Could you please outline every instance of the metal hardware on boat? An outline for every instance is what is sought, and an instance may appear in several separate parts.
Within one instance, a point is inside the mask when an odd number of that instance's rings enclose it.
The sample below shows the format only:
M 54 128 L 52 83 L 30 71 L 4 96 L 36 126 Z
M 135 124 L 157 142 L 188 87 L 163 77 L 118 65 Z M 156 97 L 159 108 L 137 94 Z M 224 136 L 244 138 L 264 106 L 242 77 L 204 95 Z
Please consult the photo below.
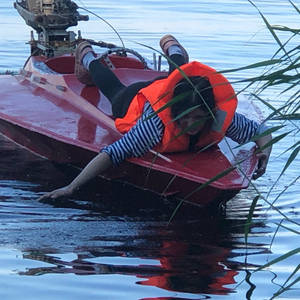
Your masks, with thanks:
M 156 54 L 154 51 L 153 56 L 153 68 L 158 71 L 162 70 L 161 69 L 161 57 L 162 59 L 161 55 L 158 55 L 158 59 Z
M 40 84 L 45 84 L 47 83 L 47 79 L 43 77 L 34 76 L 34 75 L 31 77 L 32 81 L 33 81 Z
M 57 85 L 56 84 L 56 88 L 60 91 L 65 92 L 67 89 L 65 86 Z
M 158 61 L 157 70 L 160 71 L 161 71 L 161 61 L 162 57 L 160 54 L 158 57 Z
M 107 67 L 111 69 L 115 69 L 115 67 L 112 62 L 108 56 L 104 56 L 106 57 L 103 57 L 104 62 L 106 63 Z
M 153 67 L 156 71 L 157 69 L 157 65 L 156 54 L 154 51 L 153 56 Z
M 24 76 L 25 77 L 31 77 L 32 73 L 32 72 L 24 70 L 25 69 L 21 69 L 20 72 L 20 74 Z

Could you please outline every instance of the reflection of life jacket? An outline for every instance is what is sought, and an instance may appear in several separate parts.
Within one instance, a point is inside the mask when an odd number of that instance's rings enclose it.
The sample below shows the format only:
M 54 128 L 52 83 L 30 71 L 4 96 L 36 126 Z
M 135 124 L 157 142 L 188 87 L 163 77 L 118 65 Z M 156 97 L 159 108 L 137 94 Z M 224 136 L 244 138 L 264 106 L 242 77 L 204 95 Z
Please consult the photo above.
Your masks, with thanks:
M 195 256 L 193 245 L 179 240 L 174 241 L 162 241 L 162 245 L 159 249 L 159 259 L 161 266 L 161 272 L 158 274 L 151 274 L 136 276 L 147 280 L 139 281 L 139 284 L 149 286 L 153 286 L 177 292 L 194 293 L 204 293 L 218 295 L 224 295 L 229 294 L 231 290 L 225 286 L 236 283 L 234 278 L 238 273 L 237 271 L 233 270 L 226 266 L 227 257 L 230 253 L 229 249 L 220 247 L 212 248 L 210 252 L 205 253 L 205 251 L 198 256 Z M 197 264 L 194 264 L 196 258 Z M 150 298 L 154 300 L 159 298 Z
M 206 134 L 201 135 L 196 145 L 199 148 L 212 144 L 218 143 L 224 136 L 233 118 L 237 103 L 234 90 L 230 84 L 224 76 L 218 73 L 212 68 L 198 62 L 192 62 L 181 66 L 181 70 L 188 76 L 199 76 L 206 77 L 212 85 L 216 108 L 215 119 L 212 126 Z M 155 81 L 150 85 L 140 90 L 131 103 L 126 114 L 123 118 L 119 118 L 115 120 L 116 127 L 122 133 L 126 133 L 135 125 L 137 121 L 142 115 L 145 102 L 149 101 L 153 109 L 157 111 L 172 99 L 174 89 L 177 83 L 185 77 L 176 69 L 167 78 Z M 176 152 L 188 150 L 189 145 L 189 136 L 185 134 L 180 134 L 181 130 L 175 122 L 171 122 L 172 118 L 170 108 L 167 108 L 158 113 L 165 127 L 161 143 L 155 149 L 160 152 Z

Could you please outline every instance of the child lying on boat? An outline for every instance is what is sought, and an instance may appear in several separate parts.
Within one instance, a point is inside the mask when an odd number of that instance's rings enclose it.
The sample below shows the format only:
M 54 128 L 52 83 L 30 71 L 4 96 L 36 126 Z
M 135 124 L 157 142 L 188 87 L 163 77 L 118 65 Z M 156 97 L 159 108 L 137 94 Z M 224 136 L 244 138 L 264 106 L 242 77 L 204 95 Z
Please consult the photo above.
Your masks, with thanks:
M 159 152 L 197 151 L 202 148 L 216 144 L 225 136 L 241 144 L 249 141 L 253 136 L 258 135 L 265 131 L 266 127 L 235 112 L 237 101 L 234 90 L 225 77 L 206 65 L 196 62 L 189 62 L 188 54 L 181 44 L 171 35 L 166 35 L 160 41 L 160 45 L 165 55 L 169 57 L 169 75 L 146 82 L 138 82 L 125 87 L 110 69 L 100 63 L 90 44 L 85 41 L 79 44 L 75 53 L 75 73 L 79 81 L 88 85 L 96 85 L 101 91 L 112 103 L 112 110 L 117 129 L 124 135 L 121 139 L 101 150 L 99 154 L 93 159 L 69 185 L 45 194 L 40 199 L 50 198 L 54 199 L 71 195 L 86 183 L 113 165 L 117 166 L 127 158 L 141 156 L 153 148 Z M 256 179 L 265 173 L 271 150 L 271 146 L 257 153 L 259 163 L 253 178 Z M 271 140 L 271 134 L 257 138 L 256 143 L 259 149 Z M 167 108 L 166 104 L 172 101 L 172 105 Z M 175 66 L 180 66 L 180 70 Z

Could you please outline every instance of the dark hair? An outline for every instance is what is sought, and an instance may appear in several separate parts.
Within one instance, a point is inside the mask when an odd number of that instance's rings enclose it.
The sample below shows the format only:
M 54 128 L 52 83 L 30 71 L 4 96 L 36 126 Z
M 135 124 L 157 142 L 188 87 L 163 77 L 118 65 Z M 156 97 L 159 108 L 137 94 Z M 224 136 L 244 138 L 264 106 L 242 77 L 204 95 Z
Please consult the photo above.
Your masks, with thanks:
M 179 100 L 174 102 L 171 106 L 171 113 L 173 118 L 175 118 L 185 111 L 195 106 L 199 105 L 199 107 L 206 112 L 213 112 L 215 107 L 215 103 L 214 99 L 213 90 L 211 85 L 209 81 L 206 77 L 197 76 L 189 77 L 192 84 L 185 78 L 178 82 L 175 87 L 173 94 L 173 99 L 178 96 Z M 181 94 L 183 98 L 179 98 Z

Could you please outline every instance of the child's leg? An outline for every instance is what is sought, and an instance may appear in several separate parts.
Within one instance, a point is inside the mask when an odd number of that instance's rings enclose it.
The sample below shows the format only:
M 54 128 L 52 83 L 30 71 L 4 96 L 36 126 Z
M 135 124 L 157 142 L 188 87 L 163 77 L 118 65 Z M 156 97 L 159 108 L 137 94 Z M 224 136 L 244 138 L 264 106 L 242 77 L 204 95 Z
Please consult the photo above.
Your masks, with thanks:
M 168 61 L 169 67 L 169 74 L 171 74 L 176 68 L 175 63 L 178 66 L 180 66 L 186 63 L 184 56 L 181 54 L 173 54 L 168 57 L 170 58 L 172 62 Z M 175 64 L 171 63 L 174 62 Z
M 124 117 L 132 100 L 139 90 L 149 85 L 153 81 L 145 82 L 139 82 L 132 84 L 128 86 L 123 85 L 115 74 L 108 68 L 101 63 L 96 59 L 91 59 L 88 65 L 89 72 L 92 78 L 94 83 L 99 89 L 108 99 L 112 105 L 112 113 L 115 118 L 119 118 Z
M 99 60 L 93 60 L 89 65 L 89 72 L 92 78 L 94 83 L 107 98 L 111 101 L 115 98 L 115 96 L 119 94 L 122 90 L 126 88 L 112 71 L 112 70 L 103 65 Z
M 160 41 L 160 45 L 162 50 L 163 50 L 164 54 L 170 58 L 172 62 L 169 62 L 169 74 L 173 72 L 176 68 L 176 66 L 180 66 L 189 62 L 189 56 L 186 50 L 179 42 L 174 36 L 168 34 L 168 35 L 163 36 Z M 173 61 L 176 65 L 172 63 Z
M 85 42 L 78 46 L 75 55 L 75 73 L 79 80 L 80 81 L 85 84 L 95 84 L 99 89 L 108 99 L 112 105 L 113 117 L 123 117 L 126 113 L 131 101 L 138 91 L 151 83 L 152 82 L 138 82 L 126 87 L 111 70 L 101 63 L 92 49 L 89 43 Z

